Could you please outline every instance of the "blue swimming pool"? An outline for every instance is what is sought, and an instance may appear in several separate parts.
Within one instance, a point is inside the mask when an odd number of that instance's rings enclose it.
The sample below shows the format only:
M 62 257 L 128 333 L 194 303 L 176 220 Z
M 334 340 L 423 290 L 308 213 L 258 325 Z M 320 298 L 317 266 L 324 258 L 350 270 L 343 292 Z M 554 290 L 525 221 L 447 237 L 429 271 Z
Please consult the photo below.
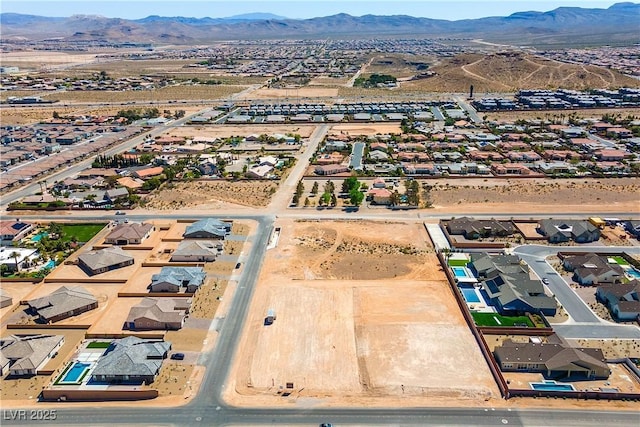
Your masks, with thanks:
M 464 278 L 469 277 L 469 276 L 465 267 L 451 267 L 455 277 L 462 278 Z
M 60 383 L 78 383 L 83 373 L 92 365 L 90 364 L 76 361 L 72 367 L 68 370 L 64 376 L 60 381 Z
M 640 279 L 640 272 L 639 272 L 633 268 L 631 268 L 626 270 L 626 274 L 635 279 Z
M 475 289 L 471 288 L 460 288 L 465 300 L 469 303 L 480 303 L 481 301 L 476 292 Z
M 34 242 L 39 242 L 43 237 L 47 237 L 48 235 L 48 233 L 46 232 L 41 232 L 32 237 L 31 240 Z
M 569 384 L 565 384 L 557 383 L 554 381 L 546 381 L 541 383 L 530 383 L 531 388 L 535 390 L 542 391 L 575 391 L 574 385 Z
M 53 269 L 56 265 L 55 261 L 54 260 L 50 260 L 41 268 L 44 269 Z

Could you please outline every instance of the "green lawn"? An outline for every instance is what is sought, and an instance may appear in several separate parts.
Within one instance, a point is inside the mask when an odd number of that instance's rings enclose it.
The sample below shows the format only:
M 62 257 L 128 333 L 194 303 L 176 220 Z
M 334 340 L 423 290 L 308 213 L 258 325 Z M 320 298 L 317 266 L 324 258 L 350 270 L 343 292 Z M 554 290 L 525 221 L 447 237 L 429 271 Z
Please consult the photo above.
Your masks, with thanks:
M 104 349 L 108 348 L 111 344 L 111 342 L 103 342 L 95 341 L 89 343 L 86 348 L 91 349 Z
M 467 265 L 468 261 L 466 260 L 461 260 L 451 259 L 448 261 L 448 265 L 452 267 L 464 267 Z
M 618 265 L 623 266 L 628 266 L 629 264 L 625 259 L 620 256 L 615 256 L 611 257 Z
M 92 238 L 106 226 L 106 223 L 102 223 L 98 224 L 61 224 L 63 236 L 62 241 L 70 241 L 74 235 L 78 242 L 88 242 Z
M 529 327 L 534 327 L 534 325 L 527 316 L 505 316 L 495 313 L 487 313 L 471 312 L 472 316 L 477 326 L 501 326 L 506 327 L 527 325 Z

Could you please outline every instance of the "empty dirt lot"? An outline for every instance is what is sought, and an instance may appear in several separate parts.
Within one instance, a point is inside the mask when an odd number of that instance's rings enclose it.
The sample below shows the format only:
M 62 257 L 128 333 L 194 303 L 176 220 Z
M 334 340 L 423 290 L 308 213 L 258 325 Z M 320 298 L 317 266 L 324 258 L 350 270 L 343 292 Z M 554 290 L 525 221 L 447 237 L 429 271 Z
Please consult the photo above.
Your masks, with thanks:
M 451 399 L 477 404 L 499 395 L 485 362 L 461 315 L 435 256 L 428 245 L 426 233 L 420 223 L 356 221 L 330 222 L 281 220 L 276 226 L 283 227 L 278 246 L 267 254 L 264 268 L 256 289 L 234 372 L 225 398 L 232 404 L 365 405 L 387 405 L 396 399 L 400 405 L 451 404 Z M 268 309 L 274 309 L 277 318 L 272 325 L 263 325 Z M 294 388 L 284 390 L 289 396 L 278 393 L 290 381 Z

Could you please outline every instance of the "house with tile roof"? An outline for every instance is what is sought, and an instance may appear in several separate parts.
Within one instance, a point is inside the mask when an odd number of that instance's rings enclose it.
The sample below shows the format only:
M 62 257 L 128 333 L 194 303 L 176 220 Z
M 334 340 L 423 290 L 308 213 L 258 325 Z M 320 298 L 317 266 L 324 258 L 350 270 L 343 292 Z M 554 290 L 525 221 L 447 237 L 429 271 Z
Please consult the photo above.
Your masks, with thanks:
M 191 298 L 144 298 L 139 304 L 135 305 L 131 308 L 124 327 L 130 330 L 181 330 L 192 302 Z
M 33 224 L 25 222 L 18 220 L 2 220 L 0 223 L 0 245 L 10 245 L 14 242 L 18 241 L 28 234 L 33 228 Z
M 115 245 L 125 245 L 140 244 L 151 235 L 155 228 L 152 224 L 144 223 L 127 223 L 118 225 L 105 237 L 105 243 Z
M 95 367 L 91 373 L 92 380 L 98 382 L 105 382 L 113 384 L 125 383 L 130 384 L 152 383 L 156 377 L 168 352 L 171 348 L 171 343 L 166 341 L 145 340 L 134 336 L 130 336 L 112 342 L 109 348 L 97 362 Z
M 640 281 L 634 280 L 625 284 L 606 284 L 598 287 L 596 293 L 596 298 L 601 302 L 607 306 L 613 318 L 619 321 L 634 321 L 639 319 L 640 313 Z
M 586 220 L 564 220 L 546 219 L 540 221 L 537 228 L 540 233 L 547 238 L 550 243 L 558 243 L 567 242 L 572 240 L 578 243 L 587 243 L 599 240 L 601 232 L 599 228 L 595 226 Z
M 134 257 L 130 255 L 119 247 L 115 246 L 94 251 L 89 251 L 80 255 L 78 258 L 78 265 L 89 275 L 95 275 L 121 268 L 134 264 Z
M 563 259 L 563 267 L 568 271 L 573 273 L 573 280 L 582 285 L 595 285 L 609 283 L 621 283 L 624 276 L 624 270 L 615 262 L 612 263 L 608 262 L 608 258 L 594 254 L 588 254 L 584 255 L 568 256 Z
M 65 319 L 94 309 L 98 307 L 98 301 L 91 292 L 83 287 L 79 286 L 70 287 L 62 286 L 48 295 L 43 297 L 27 301 L 28 309 L 35 315 L 39 316 L 39 320 L 44 323 L 54 323 Z
M 149 286 L 150 292 L 195 293 L 205 281 L 206 277 L 206 273 L 202 267 L 179 267 L 163 266 L 160 273 L 152 275 L 152 281 Z
M 523 343 L 514 341 L 510 339 L 505 340 L 502 345 L 495 348 L 494 355 L 502 371 L 509 372 L 538 372 L 543 374 L 546 379 L 564 379 L 570 377 L 588 379 L 607 379 L 611 373 L 601 349 L 593 348 L 579 348 L 571 347 L 556 335 L 547 338 L 547 342 L 538 343 L 534 342 Z
M 543 284 L 540 280 L 530 279 L 529 268 L 521 262 L 520 258 L 514 255 L 491 255 L 487 253 L 473 253 L 468 267 L 479 280 L 491 303 L 502 315 L 517 315 L 527 313 L 540 313 L 551 316 L 555 315 L 557 308 L 557 303 L 554 297 L 546 295 Z
M 0 366 L 3 375 L 7 373 L 13 376 L 30 376 L 34 375 L 45 366 L 50 359 L 56 355 L 64 343 L 64 336 L 60 335 L 35 335 L 19 336 L 14 335 L 0 339 Z
M 184 240 L 179 244 L 177 249 L 172 254 L 170 260 L 172 262 L 213 262 L 222 253 L 224 246 L 223 241 Z
M 232 222 L 226 222 L 213 218 L 206 218 L 187 226 L 183 236 L 186 239 L 224 239 L 226 235 L 231 232 Z

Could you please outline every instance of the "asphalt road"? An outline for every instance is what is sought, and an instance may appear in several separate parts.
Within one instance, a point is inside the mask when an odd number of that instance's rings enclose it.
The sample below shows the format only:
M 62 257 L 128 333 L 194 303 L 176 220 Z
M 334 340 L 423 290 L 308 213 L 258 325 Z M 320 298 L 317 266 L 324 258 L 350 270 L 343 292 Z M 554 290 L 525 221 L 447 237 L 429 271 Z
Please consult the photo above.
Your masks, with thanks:
M 475 109 L 469 104 L 465 101 L 464 101 L 462 97 L 458 96 L 454 97 L 454 98 L 457 102 L 461 108 L 462 108 L 468 113 L 469 117 L 474 123 L 478 124 L 482 124 L 484 121 L 478 115 Z
M 621 325 L 600 319 L 573 290 L 555 270 L 551 265 L 544 261 L 547 256 L 554 255 L 560 250 L 564 252 L 588 252 L 617 253 L 625 251 L 632 254 L 640 254 L 640 247 L 629 247 L 625 246 L 619 247 L 587 246 L 563 247 L 552 247 L 537 245 L 528 245 L 515 248 L 513 252 L 526 262 L 539 277 L 549 279 L 548 287 L 570 316 L 570 320 L 562 324 L 554 325 L 554 330 L 560 335 L 566 338 L 597 338 L 601 339 L 618 338 L 640 339 L 640 328 L 632 325 Z

